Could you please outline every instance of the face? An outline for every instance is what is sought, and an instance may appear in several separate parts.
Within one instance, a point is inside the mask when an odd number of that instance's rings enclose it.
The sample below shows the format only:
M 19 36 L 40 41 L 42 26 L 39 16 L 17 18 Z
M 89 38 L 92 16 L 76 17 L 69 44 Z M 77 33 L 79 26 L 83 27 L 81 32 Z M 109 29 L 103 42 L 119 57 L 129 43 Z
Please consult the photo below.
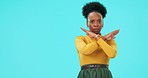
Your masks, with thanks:
M 100 34 L 100 32 L 103 26 L 103 18 L 101 14 L 97 12 L 93 12 L 89 13 L 89 14 L 87 18 L 87 26 L 89 27 L 90 31 L 96 33 L 96 34 Z

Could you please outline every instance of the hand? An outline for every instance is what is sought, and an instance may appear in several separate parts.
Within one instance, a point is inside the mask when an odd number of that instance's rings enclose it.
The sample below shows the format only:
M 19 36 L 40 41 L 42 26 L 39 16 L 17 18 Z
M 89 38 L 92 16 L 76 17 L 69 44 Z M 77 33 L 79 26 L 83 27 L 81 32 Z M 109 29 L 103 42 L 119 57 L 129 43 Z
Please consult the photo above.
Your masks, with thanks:
M 104 40 L 110 40 L 115 38 L 115 34 L 116 36 L 118 34 L 120 29 L 119 29 L 117 30 L 116 30 L 104 36 L 103 37 Z
M 97 34 L 94 33 L 85 29 L 81 27 L 80 28 L 85 32 L 86 32 L 87 35 L 92 38 L 95 38 Z

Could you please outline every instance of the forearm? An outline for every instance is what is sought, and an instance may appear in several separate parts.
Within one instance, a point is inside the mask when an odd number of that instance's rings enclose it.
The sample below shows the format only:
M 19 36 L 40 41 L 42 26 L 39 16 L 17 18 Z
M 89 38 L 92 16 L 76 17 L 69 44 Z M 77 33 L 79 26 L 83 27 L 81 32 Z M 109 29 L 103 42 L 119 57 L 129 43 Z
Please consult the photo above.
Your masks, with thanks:
M 93 53 L 94 51 L 98 49 L 98 44 L 95 42 L 93 42 L 86 45 L 78 44 L 76 44 L 76 45 L 78 52 L 83 53 L 81 54 L 89 55 Z
M 115 49 L 116 45 L 114 44 L 110 45 L 105 42 L 101 37 L 97 42 L 102 49 L 108 57 L 112 58 L 116 56 L 116 47 Z
M 98 45 L 96 41 L 90 42 L 91 43 L 86 43 L 84 39 L 82 38 L 84 37 L 77 37 L 76 40 L 75 44 L 76 42 L 76 47 L 78 51 L 79 52 L 83 54 L 88 55 L 92 54 L 94 51 L 98 49 Z

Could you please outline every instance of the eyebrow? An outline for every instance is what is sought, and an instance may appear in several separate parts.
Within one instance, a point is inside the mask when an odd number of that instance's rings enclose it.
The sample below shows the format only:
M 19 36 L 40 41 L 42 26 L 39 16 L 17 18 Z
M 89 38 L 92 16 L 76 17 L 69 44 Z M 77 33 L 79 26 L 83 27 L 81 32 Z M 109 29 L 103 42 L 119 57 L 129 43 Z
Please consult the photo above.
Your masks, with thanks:
M 98 19 L 97 20 L 103 20 L 100 18 Z M 96 19 L 87 19 L 90 20 L 94 20 Z

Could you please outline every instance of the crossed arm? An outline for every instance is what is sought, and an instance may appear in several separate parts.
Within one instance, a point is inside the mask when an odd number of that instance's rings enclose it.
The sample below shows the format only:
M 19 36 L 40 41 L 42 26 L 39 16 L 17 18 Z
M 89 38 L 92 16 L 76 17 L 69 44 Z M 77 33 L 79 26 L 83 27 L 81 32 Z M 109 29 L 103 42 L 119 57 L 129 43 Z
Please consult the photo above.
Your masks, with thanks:
M 101 37 L 101 35 L 96 34 L 81 27 L 81 28 L 88 36 L 92 38 L 96 38 L 98 40 L 100 37 L 104 40 L 111 40 L 115 38 L 115 34 L 116 35 L 119 33 L 120 29 L 116 30 L 113 31 L 109 33 L 104 36 Z
M 85 31 L 88 36 L 93 37 L 97 39 L 97 42 L 92 42 L 88 44 L 85 43 L 83 39 L 83 37 L 77 37 L 76 40 L 76 44 L 77 50 L 83 54 L 88 55 L 92 54 L 95 50 L 99 48 L 100 49 L 101 49 L 105 52 L 108 57 L 112 58 L 116 56 L 116 44 L 114 40 L 112 39 L 114 38 L 117 33 L 118 35 L 119 30 L 116 30 L 106 35 L 101 37 L 102 36 L 96 36 L 96 34 L 84 29 L 85 28 L 80 28 L 84 31 L 84 33 Z M 110 42 L 110 46 L 109 44 L 105 42 L 105 40 L 108 41 L 109 39 Z

